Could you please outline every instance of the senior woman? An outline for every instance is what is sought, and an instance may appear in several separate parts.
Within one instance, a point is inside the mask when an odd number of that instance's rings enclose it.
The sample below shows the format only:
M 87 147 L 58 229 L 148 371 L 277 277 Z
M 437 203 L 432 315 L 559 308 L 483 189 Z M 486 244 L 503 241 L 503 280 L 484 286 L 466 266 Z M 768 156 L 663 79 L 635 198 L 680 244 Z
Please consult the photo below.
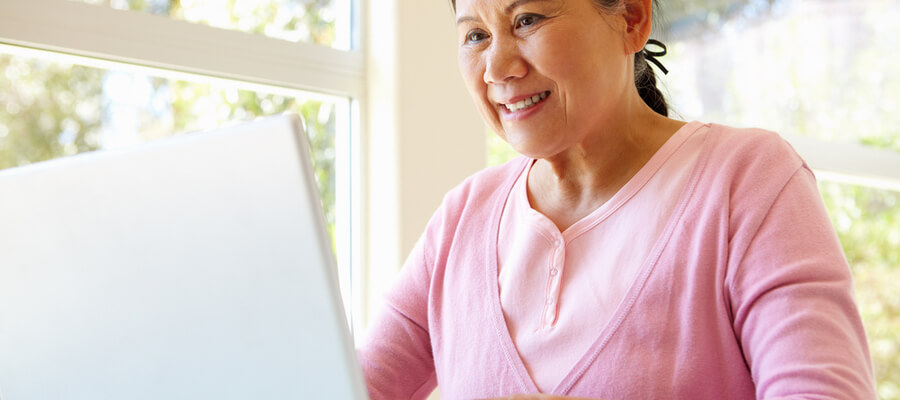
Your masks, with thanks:
M 652 0 L 458 0 L 454 3 L 459 35 L 459 65 L 468 88 L 487 124 L 523 156 L 508 163 L 479 172 L 448 193 L 412 252 L 358 354 L 373 399 L 424 398 L 438 383 L 444 399 L 465 399 L 537 394 L 612 399 L 740 399 L 767 398 L 874 399 L 872 371 L 864 332 L 853 298 L 849 270 L 818 194 L 812 172 L 789 146 L 774 133 L 669 119 L 644 49 L 651 30 Z

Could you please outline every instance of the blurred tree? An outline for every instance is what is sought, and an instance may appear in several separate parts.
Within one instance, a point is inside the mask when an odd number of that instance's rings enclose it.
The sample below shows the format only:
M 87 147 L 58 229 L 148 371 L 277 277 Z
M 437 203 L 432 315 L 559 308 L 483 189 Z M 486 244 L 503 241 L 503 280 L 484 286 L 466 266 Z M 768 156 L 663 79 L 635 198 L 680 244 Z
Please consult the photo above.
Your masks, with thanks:
M 117 146 L 122 136 L 132 134 L 140 141 L 152 140 L 177 133 L 208 129 L 235 121 L 292 111 L 302 116 L 309 139 L 316 176 L 329 230 L 334 240 L 335 216 L 335 156 L 336 104 L 332 103 L 191 82 L 154 77 L 128 72 L 105 70 L 60 62 L 47 58 L 0 54 L 0 169 L 12 167 L 103 148 L 105 144 Z M 302 28 L 315 33 L 316 42 L 334 41 L 334 20 L 328 16 L 329 1 L 264 1 L 226 0 L 229 7 L 220 9 L 230 13 L 229 22 L 253 32 Z M 150 0 L 103 0 L 107 4 L 117 8 L 167 15 L 182 15 L 190 10 L 222 2 Z M 139 99 L 118 99 L 123 91 L 127 94 L 142 93 Z M 285 21 L 280 9 L 291 6 L 292 16 Z M 273 29 L 272 17 L 279 23 Z
M 900 399 L 900 297 L 896 296 L 900 284 L 900 205 L 900 193 L 895 192 L 833 182 L 820 182 L 819 187 L 853 273 L 857 303 L 866 328 L 875 370 L 879 396 L 883 400 Z
M 0 54 L 0 127 L 0 168 L 6 168 L 96 149 L 98 145 L 96 136 L 101 125 L 100 106 L 102 100 L 101 71 L 84 67 Z
M 300 41 L 330 46 L 335 43 L 335 0 L 183 0 L 115 0 L 110 2 L 111 6 L 118 9 L 145 12 L 169 17 L 194 23 L 200 23 L 220 28 L 237 30 L 270 36 L 292 41 Z M 90 3 L 97 3 L 91 0 L 79 0 Z

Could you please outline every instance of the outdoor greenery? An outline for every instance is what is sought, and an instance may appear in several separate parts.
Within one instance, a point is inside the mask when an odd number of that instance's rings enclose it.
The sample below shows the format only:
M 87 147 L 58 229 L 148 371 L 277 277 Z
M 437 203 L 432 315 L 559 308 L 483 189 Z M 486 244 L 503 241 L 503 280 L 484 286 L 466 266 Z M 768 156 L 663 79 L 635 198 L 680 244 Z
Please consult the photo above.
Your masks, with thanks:
M 819 185 L 825 203 L 842 244 L 853 274 L 857 301 L 866 329 L 878 384 L 878 392 L 881 399 L 900 399 L 900 297 L 897 290 L 900 285 L 900 193 L 854 185 L 823 181 Z
M 7 55 L 0 55 L 0 169 L 97 149 L 98 145 L 97 133 L 101 126 L 100 113 L 102 101 L 102 71 L 79 66 L 34 62 Z
M 336 35 L 335 26 L 336 14 L 333 0 L 145 0 L 75 0 L 86 3 L 110 6 L 115 9 L 139 11 L 219 28 L 236 30 L 264 35 L 292 41 L 299 41 L 331 46 L 335 44 Z
M 292 96 L 240 89 L 239 84 L 217 85 L 170 79 L 140 73 L 101 69 L 55 60 L 52 53 L 33 56 L 0 54 L 0 169 L 32 163 L 88 151 L 119 147 L 157 139 L 179 133 L 208 129 L 261 116 L 290 112 L 301 115 L 305 123 L 328 227 L 333 239 L 335 226 L 335 103 L 304 98 L 302 93 Z M 328 45 L 334 40 L 334 16 L 328 13 L 330 1 L 324 0 L 297 1 L 187 0 L 126 0 L 98 1 L 84 0 L 89 3 L 104 3 L 119 9 L 141 11 L 229 28 L 236 28 L 288 39 L 305 40 Z M 225 17 L 201 12 L 213 9 L 226 12 Z

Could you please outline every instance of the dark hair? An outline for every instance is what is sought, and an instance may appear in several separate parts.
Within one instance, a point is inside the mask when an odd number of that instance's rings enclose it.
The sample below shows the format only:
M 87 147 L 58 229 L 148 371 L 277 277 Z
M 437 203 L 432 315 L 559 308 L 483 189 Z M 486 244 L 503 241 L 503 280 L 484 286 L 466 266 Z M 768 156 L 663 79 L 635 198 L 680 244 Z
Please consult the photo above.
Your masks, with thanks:
M 644 51 L 640 51 L 634 54 L 634 68 L 635 84 L 642 100 L 652 109 L 656 112 L 664 116 L 668 116 L 668 105 L 664 96 L 657 86 L 657 79 L 655 73 L 648 62 Z M 605 12 L 612 14 L 621 11 L 624 5 L 622 0 L 592 0 L 597 8 Z M 659 0 L 653 0 L 653 6 L 654 10 L 658 10 L 659 6 Z M 450 0 L 451 6 L 454 13 L 456 12 L 455 4 L 457 0 Z
M 664 116 L 668 116 L 668 104 L 663 94 L 657 86 L 657 81 L 655 73 L 649 64 L 643 51 L 635 53 L 634 60 L 634 65 L 635 83 L 639 94 L 642 100 L 652 109 L 656 112 Z

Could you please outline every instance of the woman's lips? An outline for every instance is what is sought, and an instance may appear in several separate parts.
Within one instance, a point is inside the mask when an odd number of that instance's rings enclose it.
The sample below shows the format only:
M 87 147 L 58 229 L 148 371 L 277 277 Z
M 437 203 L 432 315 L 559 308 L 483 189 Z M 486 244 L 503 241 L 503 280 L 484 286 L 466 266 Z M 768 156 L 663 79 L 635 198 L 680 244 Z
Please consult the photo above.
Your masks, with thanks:
M 508 103 L 501 103 L 501 106 L 505 107 L 508 111 L 513 112 L 520 110 L 529 108 L 541 102 L 549 96 L 550 92 L 545 90 L 544 92 L 536 93 L 531 95 L 523 96 L 516 98 Z
M 526 118 L 535 112 L 540 109 L 550 95 L 550 91 L 545 91 L 538 93 L 520 97 L 510 101 L 510 103 L 500 103 L 500 110 L 505 119 L 516 120 Z

